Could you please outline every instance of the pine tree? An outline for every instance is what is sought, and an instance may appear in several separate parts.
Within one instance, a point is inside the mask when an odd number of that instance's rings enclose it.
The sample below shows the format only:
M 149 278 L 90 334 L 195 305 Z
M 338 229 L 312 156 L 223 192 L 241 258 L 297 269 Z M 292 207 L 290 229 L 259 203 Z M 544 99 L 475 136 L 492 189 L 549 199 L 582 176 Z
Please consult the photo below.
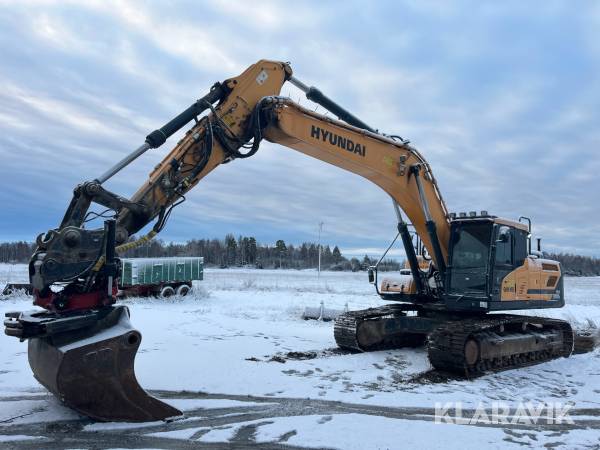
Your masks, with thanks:
M 225 260 L 225 264 L 230 265 L 234 265 L 236 261 L 237 249 L 237 242 L 232 234 L 228 234 L 225 238 L 225 245 L 226 251 Z
M 333 262 L 337 264 L 341 262 L 342 258 L 341 252 L 340 251 L 337 245 L 336 245 L 333 250 L 332 252 Z
M 251 236 L 248 240 L 248 246 L 247 253 L 248 263 L 252 264 L 256 264 L 257 252 L 257 243 L 255 238 Z
M 282 268 L 282 260 L 286 258 L 287 256 L 287 248 L 284 241 L 282 240 L 277 240 L 275 245 L 275 249 L 276 255 L 279 259 L 279 268 Z

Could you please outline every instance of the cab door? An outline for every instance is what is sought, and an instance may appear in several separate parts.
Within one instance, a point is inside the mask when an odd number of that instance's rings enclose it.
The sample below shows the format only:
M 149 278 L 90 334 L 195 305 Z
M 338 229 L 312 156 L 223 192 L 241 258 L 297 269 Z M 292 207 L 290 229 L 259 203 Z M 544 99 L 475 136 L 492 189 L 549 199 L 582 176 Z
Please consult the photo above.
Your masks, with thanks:
M 510 227 L 502 225 L 496 225 L 493 235 L 493 241 L 495 248 L 492 258 L 493 263 L 491 284 L 492 288 L 492 296 L 493 300 L 500 300 L 502 296 L 501 288 L 514 291 L 515 287 L 510 283 L 502 283 L 506 276 L 514 270 L 514 230 Z

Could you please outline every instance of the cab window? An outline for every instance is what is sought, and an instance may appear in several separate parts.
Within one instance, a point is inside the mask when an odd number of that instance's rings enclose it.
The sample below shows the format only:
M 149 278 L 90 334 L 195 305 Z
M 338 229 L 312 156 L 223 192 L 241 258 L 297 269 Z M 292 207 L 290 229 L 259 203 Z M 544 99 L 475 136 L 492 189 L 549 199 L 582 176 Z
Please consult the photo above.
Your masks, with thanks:
M 526 231 L 514 229 L 514 256 L 515 266 L 522 266 L 528 254 L 528 232 Z
M 497 231 L 496 246 L 495 259 L 496 265 L 512 265 L 513 257 L 512 259 L 513 253 L 512 249 L 513 247 L 513 230 L 506 226 L 498 226 Z
M 453 235 L 452 266 L 457 269 L 485 269 L 488 263 L 488 256 L 491 228 L 487 223 L 474 223 L 472 224 L 467 224 L 457 229 Z

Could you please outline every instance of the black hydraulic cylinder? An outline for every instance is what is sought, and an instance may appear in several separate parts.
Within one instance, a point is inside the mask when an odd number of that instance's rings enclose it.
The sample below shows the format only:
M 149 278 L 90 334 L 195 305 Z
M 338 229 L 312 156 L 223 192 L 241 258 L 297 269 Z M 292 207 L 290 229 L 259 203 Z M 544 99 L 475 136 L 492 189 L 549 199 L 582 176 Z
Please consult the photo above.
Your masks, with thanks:
M 208 94 L 198 100 L 192 105 L 162 127 L 154 131 L 147 136 L 144 144 L 139 147 L 132 153 L 128 155 L 95 180 L 98 184 L 102 184 L 151 148 L 156 148 L 165 143 L 167 139 L 207 109 L 214 103 L 222 99 L 227 92 L 227 88 L 220 83 L 215 83 Z
M 428 220 L 426 223 L 426 228 L 430 238 L 438 267 L 443 279 L 446 271 L 446 266 L 444 258 L 442 252 L 437 232 L 436 223 L 432 220 Z
M 306 95 L 308 99 L 320 105 L 344 121 L 351 125 L 376 133 L 376 130 L 373 129 L 361 120 L 326 96 L 318 89 L 314 87 L 310 87 Z
M 411 166 L 410 170 L 412 175 L 414 175 L 424 215 L 426 219 L 426 228 L 430 238 L 434 257 L 435 257 L 437 268 L 442 276 L 443 277 L 446 272 L 446 265 L 443 256 L 435 223 L 432 218 L 430 211 L 428 201 L 421 180 L 420 175 L 421 165 L 416 164 Z
M 377 133 L 377 131 L 332 100 L 325 95 L 317 88 L 313 86 L 308 86 L 298 79 L 292 76 L 289 81 L 305 93 L 308 99 L 318 104 L 330 112 L 336 115 L 340 119 L 353 126 L 370 131 L 370 132 Z
M 416 287 L 417 293 L 421 294 L 426 293 L 423 284 L 423 280 L 421 276 L 417 257 L 408 226 L 405 222 L 398 223 L 398 230 L 400 234 L 414 282 Z
M 209 93 L 203 97 L 199 99 L 192 105 L 159 129 L 155 130 L 146 137 L 146 143 L 152 148 L 156 148 L 160 146 L 171 136 L 207 109 L 214 103 L 222 98 L 226 90 L 221 83 L 216 83 L 211 89 Z

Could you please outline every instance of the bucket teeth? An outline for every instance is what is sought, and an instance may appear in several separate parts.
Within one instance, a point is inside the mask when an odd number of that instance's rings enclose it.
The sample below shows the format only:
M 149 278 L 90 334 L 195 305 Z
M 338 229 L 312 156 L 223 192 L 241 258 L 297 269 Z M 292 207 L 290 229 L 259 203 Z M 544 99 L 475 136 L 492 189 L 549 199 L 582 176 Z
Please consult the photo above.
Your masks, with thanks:
M 163 420 L 182 415 L 181 411 L 151 396 L 138 384 L 134 370 L 135 356 L 141 341 L 141 334 L 130 325 L 128 309 L 123 306 L 115 307 L 91 329 L 71 331 L 50 336 L 29 339 L 28 350 L 29 362 L 36 379 L 54 394 L 67 406 L 82 414 L 101 421 L 120 421 L 139 422 Z

